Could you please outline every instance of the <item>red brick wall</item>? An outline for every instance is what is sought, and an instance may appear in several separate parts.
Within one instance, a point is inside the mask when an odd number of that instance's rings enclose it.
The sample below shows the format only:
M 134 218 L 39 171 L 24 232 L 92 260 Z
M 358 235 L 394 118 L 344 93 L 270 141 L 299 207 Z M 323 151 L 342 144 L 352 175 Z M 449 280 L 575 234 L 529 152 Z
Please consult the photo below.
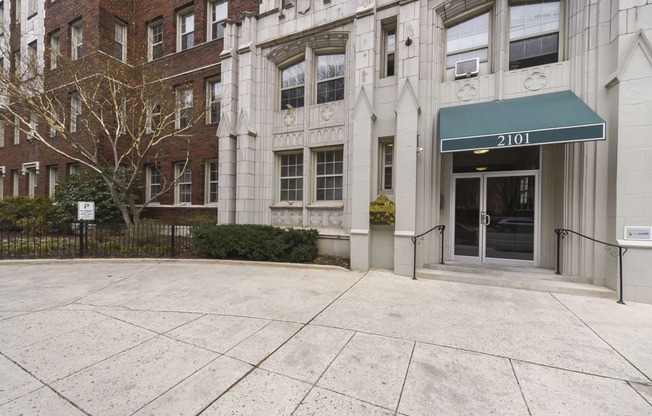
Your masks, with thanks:
M 61 53 L 70 57 L 70 23 L 78 18 L 83 20 L 84 53 L 98 49 L 113 55 L 114 26 L 116 17 L 129 24 L 128 35 L 128 63 L 136 63 L 139 56 L 145 56 L 148 37 L 148 23 L 156 19 L 162 19 L 164 38 L 164 57 L 150 63 L 168 82 L 170 96 L 174 97 L 174 86 L 190 83 L 193 89 L 195 114 L 203 112 L 206 101 L 206 80 L 220 75 L 219 55 L 223 47 L 222 39 L 207 42 L 208 14 L 207 1 L 169 0 L 60 0 L 48 3 L 45 22 L 46 68 L 49 68 L 49 34 L 59 30 Z M 5 147 L 0 149 L 0 165 L 5 165 L 4 192 L 6 196 L 13 194 L 11 171 L 20 168 L 22 163 L 40 161 L 37 194 L 48 195 L 48 166 L 58 165 L 60 179 L 66 178 L 69 161 L 35 142 L 27 142 L 24 134 L 19 145 L 13 145 L 13 127 L 7 123 L 5 127 Z M 193 174 L 192 205 L 203 205 L 205 196 L 205 161 L 218 158 L 217 125 L 206 125 L 205 121 L 198 122 L 187 132 L 190 136 L 189 159 Z M 177 53 L 177 12 L 187 7 L 193 7 L 195 15 L 194 47 Z M 171 175 L 174 171 L 174 163 L 186 159 L 186 140 L 178 138 L 172 141 L 162 149 L 157 159 L 164 174 Z M 216 207 L 198 208 L 176 208 L 172 210 L 159 207 L 148 209 L 147 215 L 171 220 L 180 215 L 215 215 Z M 229 1 L 229 20 L 240 21 L 244 12 L 257 12 L 258 2 L 250 0 Z M 46 71 L 47 85 L 58 85 L 56 71 Z M 161 196 L 161 204 L 165 205 L 174 203 L 174 192 Z M 20 194 L 27 195 L 27 176 L 20 176 Z M 41 124 L 40 128 L 47 132 L 48 127 Z M 70 111 L 69 104 L 65 111 Z

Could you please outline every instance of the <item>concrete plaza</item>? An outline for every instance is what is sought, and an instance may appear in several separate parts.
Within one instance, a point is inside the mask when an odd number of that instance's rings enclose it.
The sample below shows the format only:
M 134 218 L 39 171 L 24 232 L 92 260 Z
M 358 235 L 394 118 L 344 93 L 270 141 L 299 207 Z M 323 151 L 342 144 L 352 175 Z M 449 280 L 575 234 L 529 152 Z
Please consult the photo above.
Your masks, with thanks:
M 415 281 L 380 270 L 361 273 L 326 267 L 203 261 L 82 261 L 54 262 L 0 262 L 0 415 L 342 415 L 652 415 L 652 305 L 629 303 L 623 306 L 612 300 L 424 280 Z

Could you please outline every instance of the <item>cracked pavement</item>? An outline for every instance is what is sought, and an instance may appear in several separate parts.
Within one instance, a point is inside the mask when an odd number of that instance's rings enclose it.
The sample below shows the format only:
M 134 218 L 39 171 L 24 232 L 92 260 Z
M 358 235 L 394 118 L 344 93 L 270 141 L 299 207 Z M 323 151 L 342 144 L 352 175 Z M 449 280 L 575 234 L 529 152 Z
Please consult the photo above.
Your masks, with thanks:
M 415 281 L 380 269 L 362 273 L 327 267 L 208 261 L 78 260 L 73 261 L 0 262 L 0 415 L 488 415 L 652 415 L 652 305 L 628 303 L 624 307 L 611 300 L 423 280 Z

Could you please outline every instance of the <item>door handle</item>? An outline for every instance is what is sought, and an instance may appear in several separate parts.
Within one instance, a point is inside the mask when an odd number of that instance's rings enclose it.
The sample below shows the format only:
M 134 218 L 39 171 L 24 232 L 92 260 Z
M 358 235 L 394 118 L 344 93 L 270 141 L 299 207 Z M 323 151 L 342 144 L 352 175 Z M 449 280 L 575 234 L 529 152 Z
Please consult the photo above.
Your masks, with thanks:
M 480 221 L 481 225 L 489 226 L 487 225 L 489 225 L 491 221 L 491 217 L 484 211 L 481 211 L 481 216 Z

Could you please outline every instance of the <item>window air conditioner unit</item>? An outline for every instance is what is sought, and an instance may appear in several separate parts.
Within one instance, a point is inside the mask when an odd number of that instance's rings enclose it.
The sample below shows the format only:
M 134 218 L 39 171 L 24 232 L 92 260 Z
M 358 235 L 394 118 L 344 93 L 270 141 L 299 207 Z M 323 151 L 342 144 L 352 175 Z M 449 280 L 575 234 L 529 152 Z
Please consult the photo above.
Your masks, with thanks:
M 472 76 L 478 75 L 479 71 L 479 58 L 471 58 L 473 59 L 463 60 L 455 62 L 455 78 L 471 77 Z

